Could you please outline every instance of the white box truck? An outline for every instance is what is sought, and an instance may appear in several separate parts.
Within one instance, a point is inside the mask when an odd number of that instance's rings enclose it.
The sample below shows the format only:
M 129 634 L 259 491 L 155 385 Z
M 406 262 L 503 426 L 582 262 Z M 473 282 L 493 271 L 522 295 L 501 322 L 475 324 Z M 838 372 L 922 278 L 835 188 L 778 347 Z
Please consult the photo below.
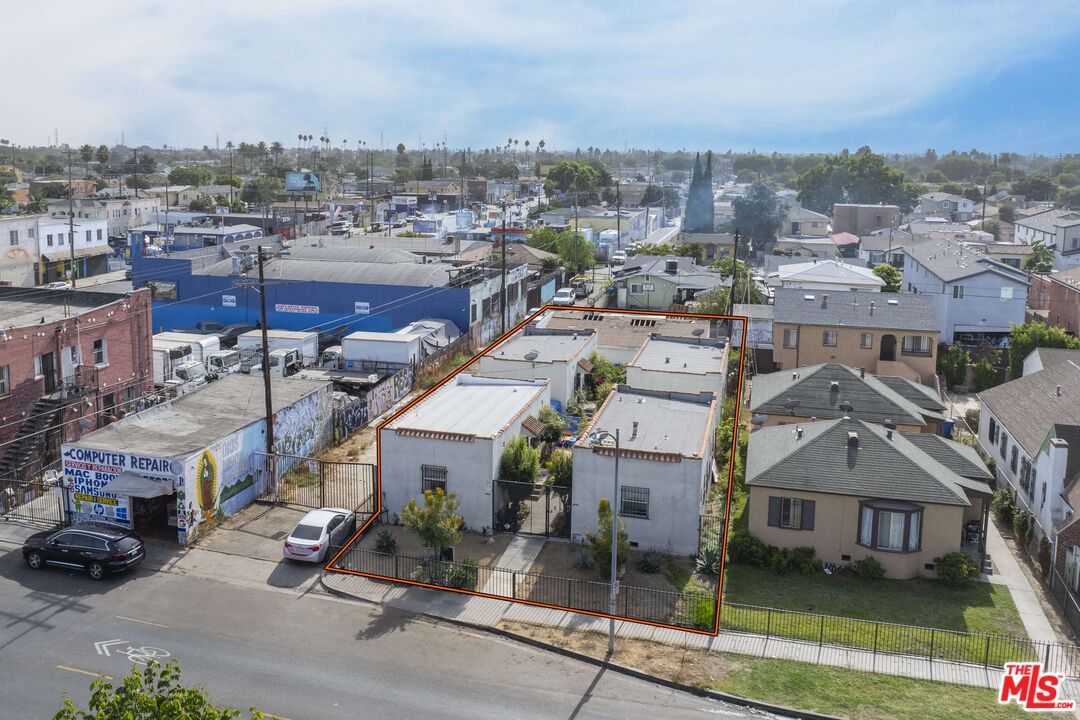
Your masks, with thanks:
M 341 351 L 345 366 L 338 369 L 359 370 L 363 363 L 378 363 L 396 365 L 406 365 L 417 362 L 421 359 L 421 339 L 429 335 L 431 331 L 402 333 L 358 331 L 345 336 L 341 342 Z
M 318 332 L 293 331 L 269 329 L 267 335 L 269 350 L 286 349 L 294 348 L 298 350 L 303 365 L 310 365 L 315 364 L 318 358 Z M 239 335 L 237 349 L 258 352 L 262 351 L 262 335 L 261 330 L 254 330 Z
M 205 363 L 208 355 L 221 349 L 219 336 L 213 335 L 208 335 L 170 331 L 158 333 L 153 336 L 154 341 L 167 341 L 185 343 L 191 345 L 192 355 L 191 359 Z
M 240 353 L 236 350 L 221 350 L 207 354 L 203 361 L 208 372 L 216 373 L 218 376 L 239 372 L 241 368 L 241 358 Z
M 192 360 L 192 347 L 187 343 L 154 339 L 153 346 L 154 381 L 156 386 L 161 387 L 165 385 L 166 381 L 173 379 L 176 367 Z

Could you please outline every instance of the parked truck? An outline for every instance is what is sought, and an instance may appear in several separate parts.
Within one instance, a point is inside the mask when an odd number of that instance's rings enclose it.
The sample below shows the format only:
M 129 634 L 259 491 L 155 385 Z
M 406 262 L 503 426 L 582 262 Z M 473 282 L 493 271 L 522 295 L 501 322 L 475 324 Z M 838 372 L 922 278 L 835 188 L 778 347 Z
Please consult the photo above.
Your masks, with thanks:
M 430 333 L 418 332 L 378 332 L 358 331 L 345 336 L 341 342 L 341 348 L 344 366 L 337 369 L 360 369 L 364 363 L 374 364 L 403 365 L 418 362 L 421 358 L 421 339 Z
M 204 364 L 208 372 L 220 375 L 218 376 L 239 372 L 241 368 L 241 354 L 236 350 L 218 350 L 218 351 L 210 353 L 204 357 Z
M 268 348 L 271 350 L 295 348 L 299 353 L 300 361 L 303 365 L 310 365 L 315 363 L 319 357 L 318 348 L 319 334 L 315 332 L 294 331 L 267 329 Z M 245 350 L 258 352 L 262 351 L 262 330 L 252 330 L 239 336 L 237 348 L 241 351 Z
M 167 390 L 175 397 L 197 389 L 207 384 L 212 378 L 207 372 L 201 361 L 187 361 L 178 364 L 174 369 L 173 376 L 165 380 L 162 385 Z
M 154 340 L 153 347 L 154 382 L 156 386 L 160 387 L 164 386 L 166 381 L 173 378 L 177 367 L 181 364 L 192 360 L 192 349 L 190 344 L 175 341 L 161 340 Z
M 282 348 L 274 350 L 269 352 L 270 377 L 286 377 L 295 373 L 302 367 L 299 351 L 295 348 Z M 262 375 L 263 367 L 259 356 L 256 363 L 250 367 L 250 375 Z
M 192 353 L 191 359 L 205 363 L 207 357 L 221 349 L 219 336 L 180 332 L 163 332 L 153 335 L 154 343 L 160 341 L 184 343 L 190 345 Z

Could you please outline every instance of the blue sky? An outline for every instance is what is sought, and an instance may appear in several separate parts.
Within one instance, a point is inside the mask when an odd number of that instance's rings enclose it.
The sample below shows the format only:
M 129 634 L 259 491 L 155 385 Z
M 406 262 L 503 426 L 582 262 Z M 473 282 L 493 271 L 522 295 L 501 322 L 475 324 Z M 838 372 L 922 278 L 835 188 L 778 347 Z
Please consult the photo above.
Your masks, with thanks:
M 734 150 L 831 151 L 868 144 L 880 151 L 922 151 L 928 147 L 1054 153 L 1080 150 L 1080 2 L 968 2 L 849 0 L 662 1 L 512 3 L 477 0 L 411 4 L 341 0 L 221 0 L 217 2 L 152 3 L 105 0 L 89 4 L 41 0 L 4 9 L 11 27 L 28 29 L 4 38 L 9 57 L 26 57 L 27 72 L 8 73 L 0 113 L 0 136 L 22 145 L 44 143 L 56 126 L 62 143 L 113 143 L 123 134 L 129 144 L 189 146 L 259 139 L 294 144 L 298 132 L 378 145 L 431 146 L 445 137 L 451 148 L 497 146 L 510 137 L 545 141 L 549 149 L 595 146 Z

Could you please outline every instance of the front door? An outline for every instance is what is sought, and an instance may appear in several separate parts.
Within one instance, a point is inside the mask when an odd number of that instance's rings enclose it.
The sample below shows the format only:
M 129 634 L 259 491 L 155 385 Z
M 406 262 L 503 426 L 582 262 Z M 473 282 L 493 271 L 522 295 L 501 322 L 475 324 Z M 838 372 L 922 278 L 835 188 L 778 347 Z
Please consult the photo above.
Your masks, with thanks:
M 44 377 L 45 389 L 45 394 L 50 394 L 55 393 L 58 387 L 56 373 L 56 367 L 55 356 L 53 352 L 49 352 L 40 356 L 41 364 L 41 373 Z
M 879 360 L 884 361 L 895 361 L 896 357 L 896 336 L 891 334 L 887 334 L 882 336 L 880 343 L 880 349 Z

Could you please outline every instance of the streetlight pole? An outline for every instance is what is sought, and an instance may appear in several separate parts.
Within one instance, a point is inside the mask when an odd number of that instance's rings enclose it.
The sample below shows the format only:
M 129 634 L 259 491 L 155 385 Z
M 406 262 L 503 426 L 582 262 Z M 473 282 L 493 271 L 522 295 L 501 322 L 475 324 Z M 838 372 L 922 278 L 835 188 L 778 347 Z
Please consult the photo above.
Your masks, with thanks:
M 604 430 L 599 430 L 591 433 L 590 440 L 595 443 L 602 440 L 612 439 L 615 445 L 614 456 L 614 491 L 611 505 L 612 521 L 610 580 L 608 653 L 609 657 L 613 654 L 615 642 L 615 620 L 618 590 L 617 570 L 618 560 L 617 556 L 618 548 L 618 504 L 619 478 L 618 474 L 620 447 L 620 431 L 617 427 L 614 434 Z

